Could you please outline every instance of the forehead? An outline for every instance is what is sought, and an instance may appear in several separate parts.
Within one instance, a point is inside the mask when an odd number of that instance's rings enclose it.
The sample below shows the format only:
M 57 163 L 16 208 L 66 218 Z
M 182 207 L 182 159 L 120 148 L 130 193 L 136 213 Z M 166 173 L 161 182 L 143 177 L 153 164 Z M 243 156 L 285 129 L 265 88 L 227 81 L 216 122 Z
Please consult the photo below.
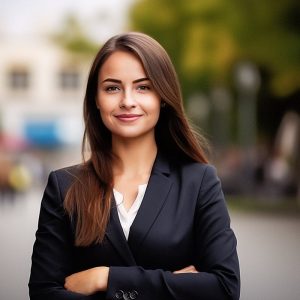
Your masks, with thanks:
M 99 71 L 98 77 L 102 79 L 105 77 L 117 77 L 122 76 L 120 77 L 126 76 L 130 77 L 131 76 L 145 76 L 145 71 L 143 66 L 139 58 L 135 55 L 129 52 L 123 51 L 116 51 L 109 56 L 103 64 Z

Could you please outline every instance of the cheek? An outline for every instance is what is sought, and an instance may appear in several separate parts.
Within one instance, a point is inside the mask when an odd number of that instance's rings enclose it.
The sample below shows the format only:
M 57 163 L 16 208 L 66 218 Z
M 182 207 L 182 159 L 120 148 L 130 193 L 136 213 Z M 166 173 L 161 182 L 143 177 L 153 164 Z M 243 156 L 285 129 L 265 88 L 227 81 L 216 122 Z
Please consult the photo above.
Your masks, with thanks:
M 110 115 L 111 115 L 113 109 L 112 105 L 109 105 L 110 102 L 109 101 L 105 101 L 105 99 L 101 99 L 103 100 L 101 102 L 98 98 L 97 102 L 97 106 L 99 111 L 102 118 L 106 118 Z
M 143 109 L 150 114 L 154 116 L 155 115 L 159 115 L 160 113 L 161 106 L 161 102 L 158 97 L 150 97 L 146 99 L 140 103 Z
M 158 119 L 160 114 L 161 106 L 160 107 L 160 102 L 156 104 L 153 108 L 152 112 L 153 116 L 154 116 Z
M 110 122 L 110 116 L 109 112 L 104 109 L 100 107 L 99 109 L 99 113 L 103 123 L 107 126 Z
M 112 131 L 114 127 L 113 123 L 111 119 L 110 115 L 109 115 L 104 112 L 103 113 L 100 109 L 99 113 L 99 117 L 101 118 L 103 124 L 106 128 L 107 129 L 110 131 Z

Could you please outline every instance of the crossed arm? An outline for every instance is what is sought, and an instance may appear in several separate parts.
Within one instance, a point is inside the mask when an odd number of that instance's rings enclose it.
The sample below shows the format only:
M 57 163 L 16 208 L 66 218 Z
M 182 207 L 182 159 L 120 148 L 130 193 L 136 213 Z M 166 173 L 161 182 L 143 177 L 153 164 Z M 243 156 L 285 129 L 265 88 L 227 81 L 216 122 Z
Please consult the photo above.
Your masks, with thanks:
M 236 240 L 228 225 L 229 219 L 226 215 L 226 208 L 221 199 L 220 188 L 211 188 L 219 184 L 214 176 L 208 175 L 205 183 L 206 189 L 202 191 L 201 199 L 208 199 L 198 207 L 200 217 L 196 223 L 195 235 L 201 237 L 195 241 L 195 246 L 199 254 L 193 266 L 188 266 L 175 272 L 160 270 L 148 270 L 138 266 L 104 266 L 92 268 L 76 273 L 72 268 L 72 243 L 62 206 L 62 194 L 56 173 L 50 175 L 41 208 L 39 226 L 32 259 L 33 263 L 29 285 L 31 299 L 62 300 L 113 299 L 117 290 L 121 287 L 129 291 L 139 286 L 139 298 L 144 299 L 230 299 L 235 300 L 239 299 L 239 285 L 238 262 L 236 254 Z
M 86 295 L 90 295 L 100 291 L 106 291 L 107 289 L 109 274 L 109 267 L 97 267 L 76 273 L 66 277 L 64 286 L 67 291 L 75 292 Z M 174 274 L 193 273 L 198 273 L 195 267 L 192 265 L 179 270 L 173 272 Z

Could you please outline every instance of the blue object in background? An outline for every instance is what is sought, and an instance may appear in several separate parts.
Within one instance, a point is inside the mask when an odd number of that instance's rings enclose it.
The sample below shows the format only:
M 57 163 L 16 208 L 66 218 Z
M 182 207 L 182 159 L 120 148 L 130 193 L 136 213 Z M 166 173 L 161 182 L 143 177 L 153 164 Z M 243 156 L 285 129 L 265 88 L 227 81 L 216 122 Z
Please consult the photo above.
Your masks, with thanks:
M 47 148 L 52 148 L 59 147 L 63 144 L 61 139 L 58 133 L 58 128 L 56 120 L 30 120 L 25 122 L 24 127 L 24 132 L 25 138 L 30 145 L 38 147 Z

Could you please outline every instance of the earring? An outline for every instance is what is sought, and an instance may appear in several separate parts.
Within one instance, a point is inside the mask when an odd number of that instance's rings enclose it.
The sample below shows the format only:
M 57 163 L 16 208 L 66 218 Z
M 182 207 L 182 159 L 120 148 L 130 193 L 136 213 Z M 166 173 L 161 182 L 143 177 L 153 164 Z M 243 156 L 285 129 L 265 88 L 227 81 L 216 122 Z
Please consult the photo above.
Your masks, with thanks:
M 166 102 L 162 101 L 161 104 L 161 108 L 164 108 L 166 106 Z

